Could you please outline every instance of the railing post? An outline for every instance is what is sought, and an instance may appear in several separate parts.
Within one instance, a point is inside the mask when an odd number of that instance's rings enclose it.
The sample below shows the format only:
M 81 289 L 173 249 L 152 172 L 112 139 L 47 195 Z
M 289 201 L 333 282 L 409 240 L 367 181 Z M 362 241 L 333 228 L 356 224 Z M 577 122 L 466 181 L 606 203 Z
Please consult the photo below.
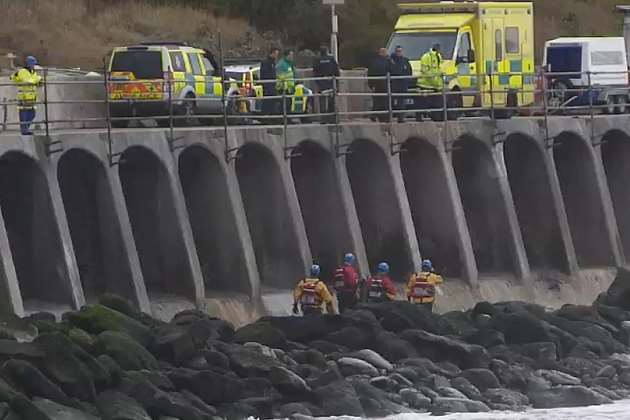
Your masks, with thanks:
M 492 68 L 490 71 L 489 79 L 490 99 L 490 115 L 492 120 L 495 120 L 495 116 L 494 97 L 494 83 L 493 79 L 494 75 L 493 70 Z
M 48 69 L 44 68 L 44 116 L 45 130 L 47 141 L 50 141 L 49 130 L 49 124 L 48 119 L 49 121 L 48 99 Z
M 391 81 L 391 74 L 388 72 L 386 75 L 387 90 L 388 100 L 388 114 L 390 126 L 394 123 L 392 123 L 393 117 L 393 102 L 392 98 Z
M 111 113 L 110 108 L 109 87 L 109 82 L 112 82 L 108 78 L 107 65 L 104 60 L 103 71 L 104 92 L 105 96 L 105 106 L 106 120 L 105 118 L 106 125 L 108 144 L 108 155 L 109 163 L 110 167 L 114 166 L 113 157 L 113 147 L 111 135 Z
M 282 99 L 283 121 L 283 135 L 284 147 L 286 151 L 288 144 L 287 128 L 288 124 L 287 106 L 286 101 L 287 97 L 286 92 L 287 87 L 285 82 L 282 82 Z
M 334 74 L 332 77 L 332 89 L 334 120 L 335 142 L 335 151 L 338 151 L 339 145 L 340 116 L 339 115 L 337 100 L 337 92 L 338 82 L 337 78 Z
M 541 81 L 543 101 L 543 111 L 545 131 L 545 145 L 548 147 L 552 147 L 549 144 L 549 132 L 548 123 L 549 111 L 548 107 L 547 86 L 547 77 L 545 67 L 541 67 Z M 536 91 L 533 93 L 536 94 Z
M 592 80 L 591 71 L 587 71 L 588 84 L 589 88 L 589 108 L 591 124 L 591 143 L 593 143 L 594 137 L 594 111 L 593 104 L 594 106 L 593 95 L 593 91 Z
M 174 91 L 173 86 L 173 81 L 169 76 L 168 83 L 169 105 L 169 134 L 172 141 L 174 137 L 174 132 L 173 134 L 174 129 L 173 112 L 173 95 Z
M 446 88 L 446 77 L 445 73 L 441 73 L 440 78 L 441 76 L 442 100 L 442 106 L 443 118 L 445 122 L 445 124 L 447 124 L 448 118 L 448 111 L 447 106 L 448 100 Z

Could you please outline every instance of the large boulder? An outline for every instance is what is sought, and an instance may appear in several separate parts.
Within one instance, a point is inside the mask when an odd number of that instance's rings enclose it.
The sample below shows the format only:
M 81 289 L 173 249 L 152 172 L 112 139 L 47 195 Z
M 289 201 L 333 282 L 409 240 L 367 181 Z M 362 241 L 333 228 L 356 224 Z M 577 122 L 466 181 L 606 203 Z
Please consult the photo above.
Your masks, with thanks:
M 228 356 L 231 368 L 241 377 L 246 377 L 267 376 L 274 366 L 282 366 L 276 358 L 256 350 L 252 347 L 241 346 L 237 345 L 226 345 L 219 350 Z
M 535 373 L 550 382 L 553 386 L 560 385 L 581 385 L 582 381 L 578 378 L 574 376 L 570 375 L 566 373 L 554 370 L 539 370 Z
M 349 381 L 355 389 L 360 402 L 367 417 L 383 417 L 394 414 L 402 413 L 410 410 L 399 404 L 390 400 L 391 396 L 388 393 L 373 386 L 367 382 L 362 380 L 353 379 Z
M 372 377 L 378 376 L 379 372 L 374 366 L 367 362 L 363 360 L 355 358 L 347 357 L 343 357 L 336 361 L 338 365 L 341 372 L 344 376 L 361 375 L 366 375 Z
M 30 417 L 34 420 L 99 420 L 101 418 L 73 407 L 66 406 L 50 400 L 42 398 L 34 398 L 32 402 L 33 405 L 41 415 L 41 417 Z M 8 419 L 12 417 L 7 417 Z
M 412 344 L 408 341 L 401 338 L 396 334 L 389 332 L 382 332 L 375 337 L 374 343 L 372 348 L 390 362 L 397 362 L 403 359 L 417 357 L 418 353 Z
M 431 410 L 434 414 L 457 413 L 466 412 L 487 412 L 491 410 L 487 405 L 479 401 L 464 399 L 450 398 L 438 397 L 433 402 Z
M 481 393 L 477 387 L 472 384 L 469 380 L 463 377 L 459 377 L 451 379 L 451 386 L 465 395 L 467 398 L 480 401 L 482 397 Z
M 26 361 L 20 360 L 9 360 L 4 365 L 2 370 L 4 375 L 14 383 L 30 397 L 39 397 L 62 404 L 67 403 L 68 399 L 67 395 L 63 391 L 60 387 L 48 379 L 37 367 Z
M 359 304 L 357 308 L 373 312 L 376 317 L 380 322 L 383 328 L 393 332 L 397 333 L 410 329 L 420 329 L 437 334 L 449 334 L 454 332 L 448 323 L 438 315 L 426 310 L 426 308 L 403 301 L 396 301 L 374 304 Z
M 185 389 L 197 395 L 207 404 L 214 405 L 229 402 L 234 402 L 242 398 L 244 388 L 243 382 L 235 378 L 210 371 L 203 371 L 199 372 L 190 369 L 180 368 L 168 372 L 168 377 L 178 390 Z
M 630 270 L 619 266 L 617 274 L 615 279 L 609 288 L 605 296 L 605 303 L 608 305 L 622 308 L 626 310 L 630 310 Z
M 485 391 L 483 395 L 485 402 L 492 407 L 495 405 L 502 407 L 508 406 L 511 409 L 519 409 L 529 405 L 529 398 L 525 395 L 516 391 L 500 388 L 493 388 Z
M 337 380 L 315 390 L 319 407 L 322 409 L 322 415 L 327 416 L 346 416 L 365 417 L 363 409 L 354 387 L 348 381 L 342 380 Z
M 421 392 L 415 389 L 411 388 L 404 388 L 399 391 L 399 394 L 402 398 L 405 403 L 409 405 L 410 408 L 418 410 L 424 410 L 428 409 L 433 401 Z
M 132 318 L 120 312 L 99 304 L 83 306 L 80 311 L 67 314 L 68 323 L 72 326 L 82 329 L 94 335 L 107 331 L 126 333 L 143 346 L 147 346 L 151 343 L 152 337 L 150 330 L 147 326 Z
M 284 333 L 288 340 L 304 343 L 323 339 L 329 334 L 338 331 L 347 326 L 356 324 L 357 322 L 348 318 L 337 316 L 309 316 L 307 317 L 264 317 L 258 322 L 267 322 Z
M 327 341 L 356 350 L 371 347 L 374 339 L 374 332 L 369 329 L 363 328 L 359 326 L 349 326 L 333 332 L 324 337 Z
M 583 386 L 558 386 L 545 391 L 530 392 L 528 396 L 534 408 L 576 407 L 581 406 L 599 405 L 611 403 L 613 402 L 603 395 Z
M 52 333 L 38 336 L 34 343 L 45 353 L 45 358 L 39 361 L 37 365 L 47 377 L 56 382 L 67 395 L 75 397 L 85 401 L 92 401 L 96 395 L 95 380 L 93 372 L 90 368 L 81 358 L 85 360 L 92 358 L 73 343 L 64 335 L 60 333 Z
M 494 388 L 501 388 L 499 381 L 495 375 L 491 370 L 487 369 L 474 368 L 466 370 L 460 373 L 460 377 L 462 377 L 466 379 L 482 392 L 486 391 L 487 389 Z
M 182 393 L 162 391 L 149 382 L 140 382 L 131 387 L 129 392 L 147 411 L 151 416 L 170 416 L 184 420 L 209 420 L 212 416 L 216 414 L 216 409 L 206 404 L 201 400 L 192 400 Z
M 419 355 L 426 357 L 432 360 L 443 361 L 449 361 L 463 368 L 487 367 L 489 361 L 489 357 L 487 351 L 483 347 L 475 345 L 468 344 L 455 339 L 443 336 L 439 336 L 422 330 L 408 330 L 401 333 L 401 338 L 411 343 Z
M 270 371 L 269 378 L 274 386 L 283 394 L 291 397 L 292 398 L 298 398 L 306 396 L 311 393 L 311 389 L 304 379 L 286 368 L 278 366 L 273 366 Z
M 393 370 L 392 364 L 375 351 L 367 349 L 365 349 L 352 353 L 351 356 L 352 357 L 363 360 L 369 363 L 376 368 L 390 372 Z
M 207 314 L 197 309 L 192 309 L 180 312 L 174 316 L 170 323 L 174 325 L 187 328 L 189 332 L 198 346 L 203 345 L 208 339 L 224 341 L 228 341 L 232 339 L 234 332 L 234 327 L 228 322 L 217 318 L 211 317 Z
M 552 341 L 552 338 L 548 330 L 540 319 L 526 311 L 522 311 L 499 316 L 493 319 L 493 328 L 503 333 L 506 344 L 520 344 L 545 341 Z
M 124 370 L 138 370 L 147 369 L 152 370 L 158 368 L 158 363 L 155 357 L 129 335 L 121 332 L 111 331 L 105 331 L 98 335 L 95 347 L 98 354 L 106 354 L 113 358 Z
M 552 342 L 537 342 L 533 343 L 527 343 L 517 347 L 523 355 L 534 360 L 540 364 L 550 366 L 556 363 L 558 357 L 557 346 Z
M 96 401 L 96 405 L 103 419 L 104 420 L 151 420 L 151 418 L 143 407 L 133 398 L 117 391 L 107 391 L 98 395 Z
M 503 333 L 492 328 L 482 328 L 469 335 L 466 336 L 465 339 L 468 343 L 479 345 L 486 348 L 505 344 L 505 337 Z
M 158 359 L 167 361 L 177 366 L 180 366 L 191 359 L 196 354 L 197 348 L 191 336 L 188 332 L 186 328 L 171 324 L 167 324 L 155 330 L 155 338 L 151 348 L 152 352 Z
M 244 344 L 248 342 L 255 342 L 274 348 L 285 348 L 287 343 L 286 335 L 279 329 L 275 327 L 269 322 L 262 321 L 244 326 L 236 331 L 233 337 L 233 341 L 240 344 Z

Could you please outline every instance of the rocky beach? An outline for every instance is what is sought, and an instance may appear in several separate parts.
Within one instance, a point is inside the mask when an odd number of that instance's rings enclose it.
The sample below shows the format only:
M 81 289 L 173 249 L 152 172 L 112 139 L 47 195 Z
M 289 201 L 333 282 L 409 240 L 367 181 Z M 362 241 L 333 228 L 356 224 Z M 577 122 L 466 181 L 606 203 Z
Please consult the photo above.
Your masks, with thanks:
M 5 319 L 0 328 L 0 418 L 8 420 L 175 420 L 190 420 L 340 416 L 383 417 L 404 413 L 481 413 L 493 410 L 509 411 L 602 405 L 630 397 L 630 273 L 621 268 L 613 285 L 590 306 L 567 305 L 555 311 L 526 302 L 478 303 L 473 309 L 437 315 L 407 303 L 362 304 L 341 316 L 266 317 L 236 330 L 231 324 L 195 310 L 182 311 L 167 323 L 151 318 L 117 296 L 103 295 L 97 303 L 63 315 L 61 322 L 49 313 L 37 313 L 21 319 Z

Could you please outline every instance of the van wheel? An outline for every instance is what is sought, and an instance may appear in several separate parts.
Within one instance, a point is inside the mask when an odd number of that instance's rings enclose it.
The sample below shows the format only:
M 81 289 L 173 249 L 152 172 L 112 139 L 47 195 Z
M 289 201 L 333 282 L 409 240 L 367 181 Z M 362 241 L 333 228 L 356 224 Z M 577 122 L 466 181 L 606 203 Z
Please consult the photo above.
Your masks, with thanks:
M 129 121 L 127 120 L 110 120 L 111 126 L 113 128 L 127 128 L 129 125 Z
M 494 114 L 496 119 L 509 119 L 513 117 L 516 113 L 515 109 L 518 105 L 518 98 L 516 92 L 508 92 L 506 100 L 506 108 L 500 109 L 495 109 Z

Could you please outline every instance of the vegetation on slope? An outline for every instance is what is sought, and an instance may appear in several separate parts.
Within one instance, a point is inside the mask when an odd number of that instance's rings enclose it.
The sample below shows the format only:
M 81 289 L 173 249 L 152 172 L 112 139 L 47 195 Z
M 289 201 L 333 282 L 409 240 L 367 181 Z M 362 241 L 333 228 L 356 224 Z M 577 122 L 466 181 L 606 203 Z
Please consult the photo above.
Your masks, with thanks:
M 321 0 L 48 0 L 0 0 L 0 9 L 3 13 L 0 29 L 0 53 L 37 54 L 45 64 L 70 67 L 101 68 L 103 56 L 114 46 L 150 39 L 171 39 L 184 40 L 217 50 L 217 32 L 221 31 L 227 55 L 259 56 L 271 45 L 291 46 L 300 49 L 315 49 L 328 40 L 330 24 L 329 9 L 321 5 Z M 559 36 L 622 35 L 622 16 L 613 9 L 619 0 L 535 0 L 536 39 L 539 50 L 544 41 Z M 340 17 L 342 64 L 347 67 L 365 64 L 365 57 L 379 46 L 385 44 L 397 15 L 396 0 L 346 0 L 346 4 L 339 8 Z

